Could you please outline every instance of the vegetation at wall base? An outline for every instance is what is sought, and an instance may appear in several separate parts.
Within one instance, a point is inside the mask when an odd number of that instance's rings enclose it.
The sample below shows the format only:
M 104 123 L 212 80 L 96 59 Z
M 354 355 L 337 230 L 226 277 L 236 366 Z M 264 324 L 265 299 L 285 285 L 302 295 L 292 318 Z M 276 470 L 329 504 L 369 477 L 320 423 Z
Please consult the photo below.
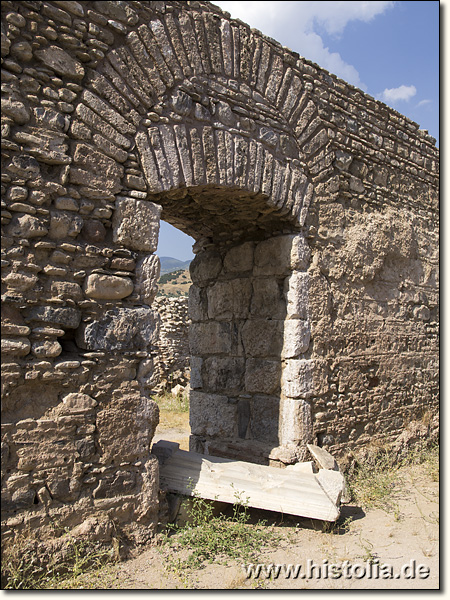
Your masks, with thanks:
M 16 532 L 11 540 L 6 541 L 2 550 L 1 575 L 1 587 L 5 590 L 71 589 L 71 581 L 75 581 L 80 575 L 100 569 L 106 565 L 116 563 L 119 559 L 119 541 L 116 537 L 107 545 L 91 541 L 74 538 L 67 532 L 66 537 L 66 543 L 62 549 L 54 555 L 50 556 L 50 550 L 44 554 L 39 549 L 39 541 L 30 530 L 22 532 Z M 64 587 L 59 587 L 63 583 Z

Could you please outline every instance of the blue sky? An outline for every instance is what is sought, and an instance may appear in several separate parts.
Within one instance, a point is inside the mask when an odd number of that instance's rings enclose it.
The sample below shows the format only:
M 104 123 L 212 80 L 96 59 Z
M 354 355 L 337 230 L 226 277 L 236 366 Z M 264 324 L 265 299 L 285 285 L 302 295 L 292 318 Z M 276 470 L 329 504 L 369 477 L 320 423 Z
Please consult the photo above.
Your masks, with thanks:
M 278 1 L 259 2 L 221 1 L 214 3 L 230 13 L 232 17 L 238 18 L 345 80 L 392 107 L 416 122 L 439 141 L 439 2 L 431 0 L 369 1 Z M 160 242 L 157 252 L 160 256 L 171 256 L 184 261 L 192 257 L 192 239 L 165 223 L 161 223 Z

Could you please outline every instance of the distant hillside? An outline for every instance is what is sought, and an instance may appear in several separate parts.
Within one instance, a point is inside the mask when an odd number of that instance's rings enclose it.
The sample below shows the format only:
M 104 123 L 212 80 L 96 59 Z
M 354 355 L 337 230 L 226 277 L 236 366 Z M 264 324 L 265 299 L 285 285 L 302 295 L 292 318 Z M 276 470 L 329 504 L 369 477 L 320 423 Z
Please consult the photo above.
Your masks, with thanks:
M 184 270 L 178 270 L 161 275 L 158 285 L 159 290 L 158 293 L 159 296 L 187 296 L 189 292 L 189 289 L 192 283 L 188 269 Z
M 184 270 L 188 269 L 190 264 L 191 260 L 183 261 L 170 257 L 160 257 L 161 269 L 161 275 L 172 272 L 178 270 Z

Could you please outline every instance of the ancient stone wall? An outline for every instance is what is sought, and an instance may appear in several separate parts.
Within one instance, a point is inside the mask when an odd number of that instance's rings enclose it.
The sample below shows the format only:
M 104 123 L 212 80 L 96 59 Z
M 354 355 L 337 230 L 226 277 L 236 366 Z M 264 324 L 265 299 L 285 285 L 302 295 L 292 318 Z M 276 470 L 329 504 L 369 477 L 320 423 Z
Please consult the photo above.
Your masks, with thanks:
M 140 541 L 150 537 L 157 523 L 158 464 L 149 450 L 159 411 L 151 398 L 161 324 L 153 305 L 160 271 L 156 250 L 160 216 L 195 238 L 190 308 L 192 448 L 279 465 L 304 458 L 306 441 L 315 441 L 340 456 L 373 440 L 395 439 L 409 422 L 437 409 L 438 365 L 438 153 L 433 138 L 409 120 L 206 2 L 144 2 L 2 1 L 2 401 L 2 482 L 5 535 L 28 524 L 43 531 L 53 520 L 69 528 L 96 514 L 108 515 L 128 537 Z
M 160 317 L 160 324 L 159 335 L 156 343 L 157 349 L 157 354 L 148 372 L 152 374 L 148 386 L 149 392 L 154 391 L 158 392 L 169 391 L 177 385 L 188 388 L 190 376 L 190 363 L 189 332 L 190 319 L 188 315 L 188 297 L 170 297 L 156 296 L 153 307 Z M 141 369 L 144 371 L 145 365 Z
M 297 460 L 308 442 L 312 441 L 310 407 L 305 399 L 310 397 L 309 361 L 303 358 L 310 344 L 310 331 L 304 295 L 296 295 L 303 285 L 310 252 L 300 234 L 280 236 L 259 242 L 245 242 L 221 254 L 216 250 L 199 254 L 191 264 L 190 314 L 193 321 L 190 330 L 191 366 L 191 400 L 190 413 L 192 449 L 206 453 L 235 456 L 258 462 L 279 458 L 280 445 L 285 455 L 291 445 Z

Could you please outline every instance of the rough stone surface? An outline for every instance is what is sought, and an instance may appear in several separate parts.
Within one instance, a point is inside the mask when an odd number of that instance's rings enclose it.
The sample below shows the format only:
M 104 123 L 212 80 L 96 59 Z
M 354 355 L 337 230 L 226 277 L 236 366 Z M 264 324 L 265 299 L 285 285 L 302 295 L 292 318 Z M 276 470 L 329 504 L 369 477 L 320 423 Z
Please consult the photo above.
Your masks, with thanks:
M 131 294 L 134 288 L 133 283 L 129 278 L 93 273 L 86 280 L 84 288 L 84 292 L 87 297 L 99 300 L 119 300 Z
M 186 387 L 190 357 L 192 449 L 277 465 L 305 459 L 306 442 L 322 446 L 339 458 L 379 440 L 396 442 L 400 452 L 413 439 L 436 436 L 438 399 L 439 247 L 438 209 L 439 155 L 434 139 L 407 118 L 205 2 L 87 2 L 2 2 L 2 456 L 3 536 L 30 527 L 44 536 L 53 523 L 108 537 L 109 523 L 130 541 L 145 542 L 154 534 L 158 520 L 158 465 L 149 447 L 158 415 L 149 397 L 172 381 Z M 195 238 L 188 318 L 186 302 L 154 301 L 158 276 L 157 242 L 160 217 Z
M 152 203 L 131 198 L 117 200 L 117 203 L 113 221 L 113 237 L 114 241 L 134 250 L 153 252 L 156 250 L 159 230 L 159 220 L 161 208 Z

